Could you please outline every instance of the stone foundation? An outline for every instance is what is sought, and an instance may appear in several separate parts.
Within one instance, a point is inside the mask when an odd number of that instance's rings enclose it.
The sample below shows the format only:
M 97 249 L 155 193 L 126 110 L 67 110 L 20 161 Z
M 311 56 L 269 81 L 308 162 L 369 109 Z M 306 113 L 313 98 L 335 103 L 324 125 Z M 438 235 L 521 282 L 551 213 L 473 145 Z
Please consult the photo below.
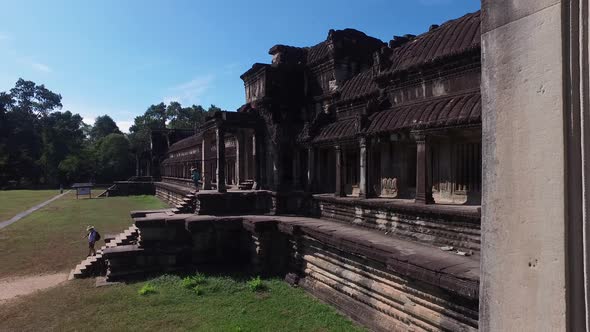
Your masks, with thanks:
M 386 235 L 340 222 L 301 217 L 267 216 L 232 216 L 220 217 L 187 215 L 169 215 L 165 212 L 133 212 L 135 224 L 141 232 L 138 245 L 104 252 L 109 263 L 107 278 L 114 280 L 138 274 L 144 268 L 146 272 L 169 271 L 191 266 L 197 268 L 205 264 L 226 264 L 230 266 L 245 266 L 253 275 L 271 275 L 284 277 L 288 282 L 302 287 L 317 297 L 333 305 L 360 323 L 379 331 L 405 330 L 420 331 L 477 331 L 479 283 L 479 256 L 466 257 L 442 251 L 438 248 Z
M 194 189 L 191 190 L 187 187 L 175 185 L 163 182 L 155 182 L 155 192 L 156 196 L 171 206 L 182 204 L 184 199 L 186 195 L 191 193 Z

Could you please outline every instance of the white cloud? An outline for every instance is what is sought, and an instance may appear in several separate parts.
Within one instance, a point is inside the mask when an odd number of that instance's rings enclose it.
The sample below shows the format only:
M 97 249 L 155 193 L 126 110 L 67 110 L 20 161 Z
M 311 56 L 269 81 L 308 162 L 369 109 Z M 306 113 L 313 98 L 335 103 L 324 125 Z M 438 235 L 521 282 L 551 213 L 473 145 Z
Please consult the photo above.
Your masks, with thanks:
M 45 73 L 49 73 L 53 71 L 51 67 L 48 65 L 35 60 L 33 57 L 28 56 L 26 57 L 21 57 L 17 58 L 17 61 L 22 64 L 31 68 L 37 71 Z
M 177 101 L 184 105 L 190 105 L 199 103 L 200 99 L 211 86 L 214 79 L 213 75 L 203 75 L 195 78 L 190 81 L 168 89 L 167 96 L 163 98 L 164 102 L 168 103 L 172 101 Z
M 37 70 L 45 73 L 49 73 L 53 71 L 52 70 L 48 65 L 42 63 L 36 62 L 31 62 L 30 64 L 33 68 Z

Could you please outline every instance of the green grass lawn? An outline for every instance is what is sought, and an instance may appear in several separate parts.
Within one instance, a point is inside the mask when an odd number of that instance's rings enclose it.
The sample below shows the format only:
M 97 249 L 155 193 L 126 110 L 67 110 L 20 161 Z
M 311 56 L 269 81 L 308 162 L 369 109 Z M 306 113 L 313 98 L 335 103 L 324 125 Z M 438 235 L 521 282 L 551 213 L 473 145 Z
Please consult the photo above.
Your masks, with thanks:
M 87 241 L 81 238 L 85 235 L 86 225 L 94 225 L 103 236 L 108 233 L 119 233 L 131 225 L 132 221 L 129 214 L 130 210 L 165 208 L 164 204 L 153 196 L 110 197 L 106 198 L 76 200 L 75 193 L 70 193 L 0 231 L 0 278 L 12 276 L 68 271 L 87 256 Z
M 291 287 L 280 279 L 262 280 L 264 291 L 252 291 L 252 284 L 246 279 L 234 276 L 205 276 L 197 281 L 197 289 L 184 287 L 181 276 L 165 275 L 148 281 L 95 288 L 95 278 L 65 282 L 61 285 L 11 300 L 0 305 L 0 331 L 38 331 L 42 330 L 77 331 L 89 330 L 106 331 L 183 331 L 187 330 L 210 331 L 360 331 L 361 329 L 339 314 L 331 307 L 316 300 L 300 289 Z M 163 208 L 164 204 L 153 196 L 112 197 L 103 199 L 75 199 L 73 192 L 0 231 L 0 278 L 69 271 L 85 257 L 87 249 L 86 242 L 82 237 L 88 224 L 95 225 L 102 234 L 120 232 L 131 224 L 129 210 Z M 147 284 L 155 288 L 155 293 L 141 296 L 138 292 Z
M 49 199 L 59 194 L 59 190 L 4 190 L 0 192 L 0 221 L 4 221 L 10 219 L 20 212 L 25 211 L 32 207 Z
M 260 292 L 253 292 L 244 280 L 227 277 L 206 277 L 204 283 L 199 285 L 200 293 L 184 288 L 180 277 L 167 275 L 149 281 L 157 293 L 139 296 L 138 291 L 145 282 L 97 288 L 93 286 L 94 280 L 76 280 L 43 292 L 24 297 L 4 305 L 0 311 L 0 331 L 37 331 L 41 330 L 78 331 L 90 330 L 107 331 L 183 331 L 187 330 L 200 331 L 361 331 L 361 329 L 339 314 L 332 308 L 308 296 L 303 290 L 291 287 L 281 280 L 264 280 L 267 290 Z

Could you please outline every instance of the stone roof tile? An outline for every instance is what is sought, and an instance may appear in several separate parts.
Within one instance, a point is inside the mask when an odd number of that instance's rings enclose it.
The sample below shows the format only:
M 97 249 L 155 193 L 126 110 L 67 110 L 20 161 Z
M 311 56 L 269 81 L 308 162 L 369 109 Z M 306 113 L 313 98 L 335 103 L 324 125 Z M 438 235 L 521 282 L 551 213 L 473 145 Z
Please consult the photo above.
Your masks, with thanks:
M 356 76 L 345 82 L 341 89 L 340 101 L 350 100 L 359 98 L 376 93 L 377 93 L 378 89 L 377 84 L 373 81 L 372 69 L 367 70 L 356 75 Z
M 365 133 L 374 134 L 388 132 L 404 129 L 422 129 L 481 123 L 481 96 L 478 90 L 471 93 L 426 100 L 416 103 L 408 105 L 402 105 L 389 110 L 372 114 L 369 118 L 369 125 Z
M 460 18 L 446 22 L 439 27 L 421 35 L 393 49 L 392 64 L 388 72 L 394 72 L 406 70 L 411 68 L 435 61 L 442 58 L 459 54 L 472 50 L 480 48 L 481 42 L 480 22 L 481 24 L 480 11 L 465 15 Z

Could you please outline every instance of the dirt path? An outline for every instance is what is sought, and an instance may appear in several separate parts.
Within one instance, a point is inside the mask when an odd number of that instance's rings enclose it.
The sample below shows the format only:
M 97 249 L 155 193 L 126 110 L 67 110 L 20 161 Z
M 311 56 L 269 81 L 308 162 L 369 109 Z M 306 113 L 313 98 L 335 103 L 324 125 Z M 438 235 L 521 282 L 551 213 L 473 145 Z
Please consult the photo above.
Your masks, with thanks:
M 8 220 L 0 222 L 0 229 L 1 229 L 19 220 L 37 210 L 56 200 L 70 192 L 70 189 L 62 194 L 60 194 L 46 201 L 34 206 L 31 208 L 25 211 L 19 213 L 15 216 Z
M 30 294 L 34 292 L 55 286 L 67 280 L 68 274 L 64 272 L 55 274 L 23 277 L 16 277 L 0 279 L 0 305 L 19 296 Z

